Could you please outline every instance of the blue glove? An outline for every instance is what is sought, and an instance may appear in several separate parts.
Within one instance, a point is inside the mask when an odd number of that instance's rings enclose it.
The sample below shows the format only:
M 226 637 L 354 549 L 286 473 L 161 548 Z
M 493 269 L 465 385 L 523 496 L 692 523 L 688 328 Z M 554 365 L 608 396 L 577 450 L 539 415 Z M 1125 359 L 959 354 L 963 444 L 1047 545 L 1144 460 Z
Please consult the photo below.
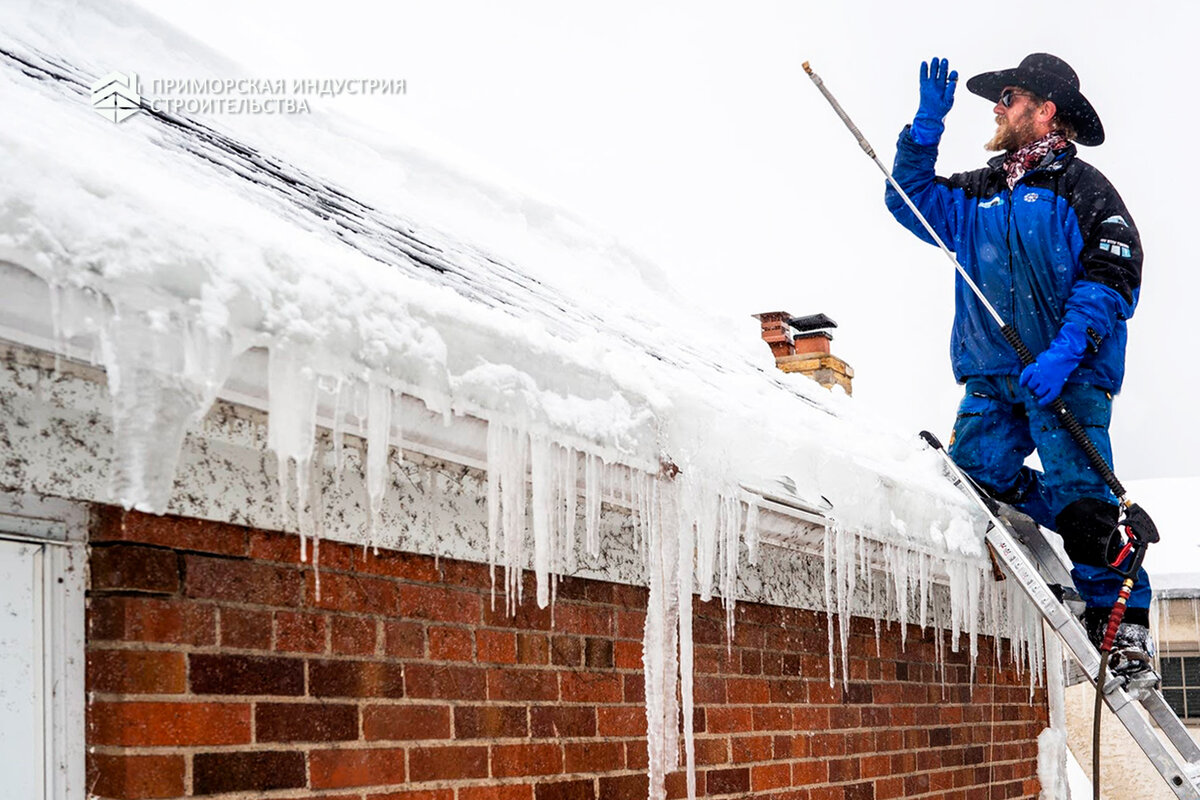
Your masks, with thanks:
M 1085 329 L 1076 323 L 1066 322 L 1048 348 L 1036 358 L 1035 362 L 1024 369 L 1019 378 L 1020 385 L 1029 388 L 1040 406 L 1046 406 L 1059 397 L 1068 378 L 1081 361 L 1087 350 L 1089 337 Z
M 944 130 L 943 119 L 952 107 L 958 76 L 957 71 L 949 71 L 948 60 L 935 57 L 929 62 L 922 62 L 920 70 L 920 102 L 918 111 L 912 125 L 912 134 L 917 143 L 923 145 L 934 145 L 938 143 Z

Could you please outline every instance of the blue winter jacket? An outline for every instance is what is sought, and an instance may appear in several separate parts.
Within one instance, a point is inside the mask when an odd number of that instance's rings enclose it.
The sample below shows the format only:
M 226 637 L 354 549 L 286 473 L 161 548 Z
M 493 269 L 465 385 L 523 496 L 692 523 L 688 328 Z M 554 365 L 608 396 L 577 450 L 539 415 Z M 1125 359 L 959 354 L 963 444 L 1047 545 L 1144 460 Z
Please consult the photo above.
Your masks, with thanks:
M 1035 356 L 1047 348 L 1066 322 L 1076 322 L 1088 332 L 1089 350 L 1068 380 L 1118 391 L 1123 379 L 1127 321 L 1138 301 L 1143 251 L 1137 229 L 1117 192 L 1100 172 L 1077 157 L 1073 144 L 1028 173 L 1010 190 L 1002 166 L 1003 154 L 989 161 L 985 168 L 944 178 L 935 176 L 937 145 L 918 145 L 907 126 L 899 137 L 893 175 L 1003 319 L 1015 328 Z M 997 325 L 963 280 L 956 273 L 956 307 L 951 342 L 952 365 L 958 382 L 977 375 L 1019 375 L 1023 367 Z M 885 202 L 897 220 L 922 239 L 932 244 L 931 237 L 889 184 Z

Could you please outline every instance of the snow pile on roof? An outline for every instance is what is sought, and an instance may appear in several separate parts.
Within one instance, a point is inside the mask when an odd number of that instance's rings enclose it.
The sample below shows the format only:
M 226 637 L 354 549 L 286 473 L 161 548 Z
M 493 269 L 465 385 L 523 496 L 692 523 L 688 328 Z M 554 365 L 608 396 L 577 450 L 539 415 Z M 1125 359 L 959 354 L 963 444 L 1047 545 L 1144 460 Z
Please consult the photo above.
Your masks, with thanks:
M 858 415 L 851 403 L 802 378 L 777 374 L 749 319 L 741 331 L 718 330 L 672 300 L 667 281 L 653 267 L 555 209 L 480 184 L 411 151 L 346 138 L 324 117 L 221 117 L 240 130 L 237 137 L 190 120 L 140 114 L 117 126 L 89 110 L 84 83 L 133 53 L 145 87 L 158 75 L 225 76 L 232 67 L 128 6 L 29 4 L 3 32 L 4 49 L 28 64 L 6 59 L 0 90 L 10 114 L 23 122 L 0 131 L 0 157 L 9 189 L 0 206 L 0 257 L 29 268 L 58 290 L 60 338 L 101 327 L 102 353 L 121 412 L 135 418 L 150 394 L 180 420 L 201 411 L 220 388 L 233 358 L 251 345 L 272 349 L 272 387 L 290 396 L 286 405 L 271 399 L 276 452 L 303 461 L 310 445 L 311 408 L 318 386 L 351 404 L 374 384 L 418 397 L 440 412 L 471 414 L 511 424 L 618 462 L 653 469 L 662 458 L 721 487 L 789 474 L 806 497 L 826 496 L 843 525 L 980 556 L 978 537 L 944 537 L 964 506 L 945 485 L 935 458 L 916 443 Z M 120 496 L 126 503 L 161 509 L 161 492 L 131 475 Z M 169 390 L 139 384 L 131 405 L 121 401 L 122 390 L 147 379 L 148 371 L 181 376 Z

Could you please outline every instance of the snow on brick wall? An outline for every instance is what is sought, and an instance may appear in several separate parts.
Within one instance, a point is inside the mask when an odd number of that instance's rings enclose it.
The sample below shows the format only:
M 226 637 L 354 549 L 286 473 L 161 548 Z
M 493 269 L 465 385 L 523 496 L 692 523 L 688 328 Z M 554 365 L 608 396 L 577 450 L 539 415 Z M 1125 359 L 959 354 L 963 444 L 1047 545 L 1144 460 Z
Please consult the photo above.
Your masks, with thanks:
M 317 600 L 312 566 L 300 562 L 296 537 L 224 524 L 98 507 L 93 527 L 88 646 L 89 780 L 100 798 L 183 797 L 229 792 L 321 791 L 355 799 L 393 797 L 402 789 L 440 800 L 483 798 L 501 784 L 507 799 L 646 797 L 647 742 L 641 650 L 647 591 L 604 581 L 563 579 L 554 611 L 524 604 L 513 618 L 491 605 L 487 566 L 328 542 L 323 545 L 323 592 Z M 996 667 L 988 638 L 972 676 L 967 653 L 947 654 L 944 681 L 937 671 L 935 637 L 912 627 L 904 650 L 895 634 L 876 640 L 872 621 L 856 618 L 850 627 L 850 682 L 830 687 L 823 614 L 758 604 L 740 604 L 733 647 L 726 648 L 723 608 L 696 600 L 694 609 L 698 796 L 878 800 L 912 797 L 1036 797 L 1036 737 L 1047 724 L 1044 691 L 1030 694 L 1026 675 Z M 669 796 L 683 793 L 684 772 L 666 777 Z

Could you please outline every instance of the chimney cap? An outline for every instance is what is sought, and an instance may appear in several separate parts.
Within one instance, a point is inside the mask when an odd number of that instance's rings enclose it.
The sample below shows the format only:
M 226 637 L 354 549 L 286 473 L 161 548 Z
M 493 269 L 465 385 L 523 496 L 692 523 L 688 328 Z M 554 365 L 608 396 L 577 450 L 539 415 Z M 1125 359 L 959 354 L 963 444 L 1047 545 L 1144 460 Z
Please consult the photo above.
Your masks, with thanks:
M 787 320 L 788 325 L 800 333 L 804 333 L 813 332 L 825 329 L 837 327 L 837 323 L 822 312 L 817 314 L 797 317 L 792 317 Z

